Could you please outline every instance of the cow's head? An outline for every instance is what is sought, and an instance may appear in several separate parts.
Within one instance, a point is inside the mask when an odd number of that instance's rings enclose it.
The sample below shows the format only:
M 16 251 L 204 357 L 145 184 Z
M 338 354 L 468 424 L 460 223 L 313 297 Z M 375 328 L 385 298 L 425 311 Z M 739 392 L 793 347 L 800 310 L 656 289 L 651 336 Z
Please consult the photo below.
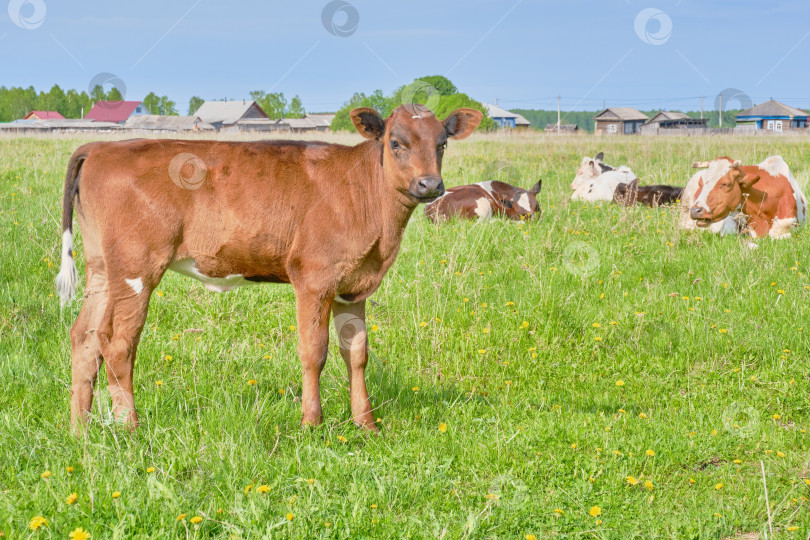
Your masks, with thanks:
M 420 105 L 398 106 L 385 121 L 374 109 L 360 108 L 352 110 L 350 115 L 357 130 L 364 137 L 381 141 L 383 148 L 383 165 L 386 179 L 393 188 L 406 195 L 413 204 L 432 201 L 444 193 L 444 186 L 441 174 L 442 158 L 449 138 L 462 139 L 468 136 L 476 129 L 483 117 L 481 111 L 462 107 L 453 112 L 442 122 L 436 119 L 430 110 Z
M 602 151 L 593 158 L 584 157 L 581 162 L 576 175 L 570 186 L 571 190 L 575 190 L 580 186 L 587 181 L 595 179 L 603 173 L 612 170 L 616 169 L 603 163 L 604 154 Z
M 741 161 L 733 161 L 727 157 L 722 157 L 709 162 L 696 162 L 693 167 L 706 169 L 701 175 L 690 212 L 690 216 L 699 227 L 707 227 L 711 224 L 725 219 L 730 213 L 738 208 L 743 201 L 743 194 L 760 179 L 755 168 L 741 167 Z
M 531 189 L 527 190 L 519 188 L 514 188 L 514 193 L 508 197 L 501 197 L 499 201 L 503 214 L 508 218 L 517 220 L 534 218 L 535 216 L 539 218 L 541 211 L 537 200 L 537 196 L 541 190 L 543 180 L 539 180 Z

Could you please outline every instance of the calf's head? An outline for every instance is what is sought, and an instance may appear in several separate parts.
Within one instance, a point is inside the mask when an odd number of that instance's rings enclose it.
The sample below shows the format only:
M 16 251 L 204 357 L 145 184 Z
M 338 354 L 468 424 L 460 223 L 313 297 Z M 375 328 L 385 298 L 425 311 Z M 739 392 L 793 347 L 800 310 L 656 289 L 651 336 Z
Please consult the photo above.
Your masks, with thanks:
M 481 111 L 462 107 L 452 113 L 443 121 L 438 121 L 430 110 L 419 105 L 399 106 L 385 121 L 374 109 L 360 108 L 352 110 L 350 115 L 358 132 L 365 137 L 379 141 L 382 145 L 384 174 L 389 185 L 409 198 L 413 204 L 432 201 L 444 193 L 444 186 L 441 174 L 442 158 L 449 138 L 462 139 L 468 136 L 476 129 L 483 117 Z
M 516 188 L 511 196 L 502 198 L 499 202 L 503 209 L 502 211 L 508 218 L 517 220 L 534 218 L 535 216 L 539 218 L 541 214 L 541 210 L 538 203 L 537 198 L 542 186 L 542 180 L 536 183 L 531 189 L 527 190 Z
M 593 180 L 605 172 L 612 170 L 614 170 L 614 168 L 603 163 L 604 153 L 602 151 L 593 158 L 585 157 L 582 160 L 575 177 L 570 186 L 571 190 L 576 190 L 578 186 L 589 180 Z
M 749 190 L 760 178 L 756 168 L 742 167 L 740 161 L 733 161 L 729 158 L 724 157 L 708 162 L 698 162 L 694 164 L 695 168 L 708 168 L 701 175 L 690 212 L 690 216 L 699 227 L 707 227 L 712 223 L 723 220 L 743 202 L 743 194 Z

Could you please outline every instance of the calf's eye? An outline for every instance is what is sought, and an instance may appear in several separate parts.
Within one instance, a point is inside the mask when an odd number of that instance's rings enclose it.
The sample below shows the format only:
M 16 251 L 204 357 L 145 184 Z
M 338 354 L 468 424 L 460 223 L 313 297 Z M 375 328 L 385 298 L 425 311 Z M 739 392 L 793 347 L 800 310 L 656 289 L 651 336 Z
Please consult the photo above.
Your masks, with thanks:
M 402 148 L 400 144 L 396 141 L 395 140 L 391 140 L 390 143 L 390 148 L 393 150 L 397 150 Z

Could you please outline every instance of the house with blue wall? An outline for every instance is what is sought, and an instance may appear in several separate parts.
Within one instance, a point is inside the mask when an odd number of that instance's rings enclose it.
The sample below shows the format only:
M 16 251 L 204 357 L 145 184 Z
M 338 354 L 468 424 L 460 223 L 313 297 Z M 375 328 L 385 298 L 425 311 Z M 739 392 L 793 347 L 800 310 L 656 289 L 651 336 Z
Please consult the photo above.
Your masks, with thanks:
M 754 126 L 758 130 L 765 130 L 779 132 L 806 129 L 808 125 L 808 113 L 773 100 L 755 106 L 736 115 L 737 126 Z
M 530 123 L 526 118 L 519 114 L 508 111 L 499 107 L 498 108 L 497 102 L 494 104 L 483 103 L 484 108 L 487 110 L 489 116 L 498 124 L 499 128 L 512 129 L 517 128 L 524 129 L 530 127 Z

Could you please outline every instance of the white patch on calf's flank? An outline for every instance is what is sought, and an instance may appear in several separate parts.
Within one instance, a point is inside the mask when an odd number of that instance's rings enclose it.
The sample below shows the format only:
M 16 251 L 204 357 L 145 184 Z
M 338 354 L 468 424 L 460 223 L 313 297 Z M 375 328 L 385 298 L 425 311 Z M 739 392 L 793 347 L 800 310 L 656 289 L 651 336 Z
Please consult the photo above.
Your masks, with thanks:
M 486 191 L 490 195 L 494 196 L 494 192 L 492 186 L 492 181 L 485 181 L 476 184 Z
M 202 282 L 207 289 L 216 292 L 227 292 L 237 287 L 254 283 L 247 280 L 241 275 L 237 274 L 233 275 L 229 275 L 223 278 L 206 276 L 197 269 L 195 260 L 189 258 L 173 262 L 169 267 L 169 269 Z
M 474 211 L 480 220 L 486 220 L 492 218 L 492 207 L 489 201 L 484 197 L 480 197 L 476 202 L 476 208 Z
M 771 228 L 769 232 L 769 236 L 774 239 L 790 238 L 792 229 L 798 225 L 798 222 L 796 218 L 789 218 L 783 219 L 775 218 L 772 223 Z
M 523 209 L 527 212 L 531 212 L 530 202 L 529 201 L 529 197 L 527 193 L 523 193 L 519 198 L 517 203 L 519 207 Z
M 78 279 L 76 267 L 72 252 L 73 248 L 73 236 L 71 230 L 64 230 L 62 240 L 62 250 L 60 270 L 56 278 L 56 284 L 60 299 L 63 306 L 73 299 L 77 285 Z
M 142 279 L 139 277 L 132 279 L 125 279 L 125 281 L 135 293 L 138 296 L 143 290 L 143 284 Z

